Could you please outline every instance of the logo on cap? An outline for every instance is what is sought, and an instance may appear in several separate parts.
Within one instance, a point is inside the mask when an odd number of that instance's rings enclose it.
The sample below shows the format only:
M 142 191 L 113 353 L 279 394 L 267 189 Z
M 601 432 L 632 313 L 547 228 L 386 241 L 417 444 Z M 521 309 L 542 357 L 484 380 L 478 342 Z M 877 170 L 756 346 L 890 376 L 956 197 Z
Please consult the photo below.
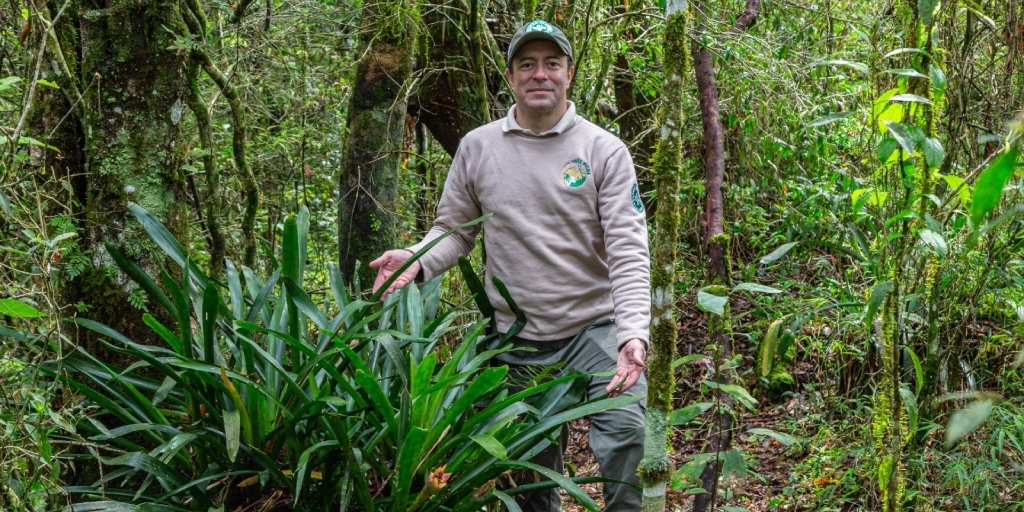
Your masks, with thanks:
M 550 34 L 554 32 L 554 27 L 548 23 L 542 20 L 536 20 L 531 22 L 524 27 L 524 32 L 542 32 Z

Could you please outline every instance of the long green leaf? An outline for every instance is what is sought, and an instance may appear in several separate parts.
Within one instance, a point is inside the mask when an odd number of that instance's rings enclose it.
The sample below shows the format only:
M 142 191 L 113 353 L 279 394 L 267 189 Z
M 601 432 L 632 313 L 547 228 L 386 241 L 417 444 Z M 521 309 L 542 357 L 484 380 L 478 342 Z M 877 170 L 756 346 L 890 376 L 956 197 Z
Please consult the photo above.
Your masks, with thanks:
M 589 511 L 600 512 L 600 506 L 590 498 L 588 494 L 568 478 L 563 475 L 548 468 L 537 464 L 521 461 L 510 461 L 499 464 L 500 466 L 510 468 L 518 468 L 529 469 L 537 472 L 556 482 L 563 489 Z
M 188 267 L 193 278 L 197 280 L 204 289 L 209 281 L 199 267 L 189 260 L 186 252 L 174 237 L 158 220 L 142 207 L 135 203 L 129 201 L 128 208 L 137 219 L 153 240 L 172 260 L 184 269 Z
M 398 464 L 395 468 L 397 475 L 392 484 L 394 503 L 394 510 L 406 510 L 406 504 L 411 492 L 412 483 L 414 478 L 421 468 L 423 454 L 428 437 L 427 430 L 414 426 L 409 432 L 399 447 Z M 433 469 L 428 467 L 426 471 Z
M 173 317 L 177 317 L 178 313 L 177 309 L 171 300 L 157 284 L 150 275 L 125 255 L 121 249 L 110 243 L 105 243 L 104 245 L 108 253 L 112 258 L 117 266 L 134 281 L 146 292 L 148 296 L 154 298 Z
M 397 418 L 394 413 L 395 408 L 386 397 L 379 383 L 373 375 L 362 369 L 357 369 L 355 375 L 355 380 L 367 395 L 370 400 L 376 407 L 375 411 L 387 424 L 393 435 L 397 435 L 399 431 Z
M 1010 178 L 1013 174 L 1018 155 L 1017 147 L 1012 147 L 995 159 L 979 177 L 975 185 L 972 197 L 970 211 L 973 233 L 977 234 L 990 214 L 998 204 L 1002 196 L 1003 189 Z
M 393 275 L 378 288 L 378 290 L 371 295 L 370 302 L 375 302 L 379 301 L 382 294 L 389 288 L 392 283 L 400 277 L 403 272 L 407 269 L 424 254 L 445 238 L 453 234 L 459 230 L 479 224 L 485 221 L 491 217 L 492 213 L 488 213 L 480 217 L 459 225 L 447 231 L 437 238 L 432 240 L 417 251 L 401 266 L 395 271 Z
M 473 295 L 473 297 L 481 316 L 489 321 L 491 332 L 497 332 L 497 326 L 494 308 L 487 296 L 483 285 L 472 266 L 470 260 L 464 255 L 460 255 L 458 265 L 467 287 Z
M 307 476 L 311 469 L 308 465 L 309 460 L 313 454 L 327 448 L 339 447 L 340 443 L 336 440 L 326 440 L 317 443 L 303 451 L 298 460 L 295 473 L 295 482 L 293 507 L 297 507 L 303 491 L 303 484 Z M 321 460 L 325 459 L 321 456 Z
M 894 285 L 892 281 L 886 281 L 878 283 L 873 287 L 868 301 L 864 319 L 864 323 L 869 329 L 872 324 L 875 315 L 883 303 L 888 293 L 893 289 Z

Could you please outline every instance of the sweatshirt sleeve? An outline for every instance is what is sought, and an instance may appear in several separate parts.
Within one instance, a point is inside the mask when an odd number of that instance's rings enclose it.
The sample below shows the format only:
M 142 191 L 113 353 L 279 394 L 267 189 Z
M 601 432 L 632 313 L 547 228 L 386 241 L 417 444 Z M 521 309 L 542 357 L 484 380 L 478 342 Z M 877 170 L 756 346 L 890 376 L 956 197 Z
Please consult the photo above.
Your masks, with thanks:
M 460 144 L 454 158 L 443 188 L 442 195 L 437 207 L 434 225 L 421 242 L 407 249 L 416 252 L 454 227 L 482 216 L 479 203 L 476 198 L 464 151 L 464 145 Z M 443 239 L 420 258 L 422 280 L 427 281 L 441 274 L 456 264 L 460 254 L 467 254 L 472 251 L 481 225 L 477 224 L 460 230 Z
M 651 305 L 650 286 L 650 260 L 646 219 L 638 188 L 634 166 L 627 149 L 623 146 L 613 152 L 605 164 L 603 180 L 600 184 L 598 195 L 598 206 L 604 237 L 617 332 L 617 341 L 619 349 L 631 339 L 639 339 L 649 344 L 650 309 Z

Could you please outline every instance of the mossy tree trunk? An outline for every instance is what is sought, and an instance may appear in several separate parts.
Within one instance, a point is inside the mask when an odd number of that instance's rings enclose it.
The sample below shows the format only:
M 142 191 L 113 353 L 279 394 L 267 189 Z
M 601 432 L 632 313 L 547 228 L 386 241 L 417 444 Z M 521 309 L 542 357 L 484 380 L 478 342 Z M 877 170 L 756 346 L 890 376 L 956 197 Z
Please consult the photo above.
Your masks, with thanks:
M 708 292 L 717 295 L 728 295 L 730 285 L 729 236 L 724 233 L 724 205 L 723 188 L 725 161 L 723 131 L 719 111 L 713 52 L 704 42 L 706 4 L 701 0 L 696 0 L 694 8 L 701 16 L 692 45 L 692 50 L 704 132 L 706 193 L 705 211 L 702 220 L 704 241 L 708 256 Z M 694 512 L 705 512 L 715 509 L 718 479 L 722 469 L 721 455 L 730 447 L 734 425 L 732 398 L 719 387 L 715 391 L 718 406 L 712 420 L 712 433 L 704 452 L 720 454 L 709 462 L 700 476 L 702 487 L 708 492 L 695 496 Z M 732 357 L 730 309 L 727 304 L 721 317 L 710 313 L 708 328 L 708 348 L 714 359 L 714 380 L 721 384 L 727 384 L 736 379 L 735 371 L 727 363 Z M 748 0 L 744 10 L 737 18 L 733 30 L 738 32 L 747 30 L 755 24 L 760 8 L 760 0 Z
M 464 2 L 426 2 L 422 4 L 425 32 L 421 60 L 425 63 L 417 71 L 423 76 L 416 97 L 416 115 L 450 156 L 454 154 L 462 137 L 471 130 L 490 121 L 483 58 L 481 26 L 483 26 L 478 0 L 469 0 Z
M 179 240 L 187 241 L 189 218 L 181 169 L 183 158 L 179 124 L 188 84 L 182 77 L 185 69 L 185 54 L 172 48 L 176 40 L 169 30 L 181 32 L 182 22 L 178 2 L 124 0 L 112 2 L 73 2 L 58 21 L 45 57 L 52 72 L 49 78 L 61 85 L 61 94 L 42 95 L 38 104 L 41 135 L 54 134 L 46 141 L 58 149 L 51 158 L 58 172 L 70 178 L 79 237 L 77 249 L 85 266 L 64 288 L 64 301 L 84 309 L 81 315 L 101 322 L 142 343 L 151 340 L 152 332 L 141 320 L 145 298 L 128 278 L 117 271 L 104 243 L 119 247 L 157 280 L 163 255 L 126 209 L 129 201 L 140 204 L 164 223 Z M 116 357 L 98 342 L 81 331 L 81 344 L 105 360 Z M 48 122 L 68 114 L 59 126 Z
M 662 108 L 659 116 L 661 129 L 653 161 L 654 185 L 659 206 L 655 219 L 655 238 L 652 248 L 651 282 L 652 286 L 651 337 L 651 349 L 648 365 L 648 405 L 646 412 L 644 459 L 640 462 L 639 473 L 644 487 L 642 507 L 643 512 L 665 511 L 665 491 L 672 475 L 672 466 L 668 456 L 668 416 L 672 409 L 672 401 L 675 385 L 672 365 L 677 337 L 674 288 L 676 277 L 675 267 L 677 255 L 679 216 L 679 188 L 681 168 L 683 114 L 682 109 L 683 89 L 686 61 L 686 0 L 669 1 L 664 42 L 665 67 Z
M 372 0 L 364 3 L 360 25 L 359 60 L 348 112 L 348 132 L 339 185 L 339 267 L 344 277 L 351 282 L 355 276 L 357 261 L 361 262 L 360 277 L 364 283 L 372 282 L 373 273 L 367 264 L 396 243 L 396 219 L 394 214 L 397 190 L 397 174 L 401 159 L 406 110 L 406 80 L 410 74 L 417 13 L 416 3 L 410 0 L 396 1 Z

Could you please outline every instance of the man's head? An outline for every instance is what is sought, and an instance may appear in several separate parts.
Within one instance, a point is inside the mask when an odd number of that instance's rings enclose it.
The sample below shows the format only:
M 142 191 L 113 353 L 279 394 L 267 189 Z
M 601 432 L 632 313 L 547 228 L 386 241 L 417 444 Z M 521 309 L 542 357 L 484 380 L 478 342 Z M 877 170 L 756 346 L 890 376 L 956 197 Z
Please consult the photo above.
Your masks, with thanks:
M 568 88 L 574 73 L 571 57 L 572 51 L 567 39 L 558 28 L 546 22 L 537 20 L 527 24 L 515 34 L 509 49 L 506 76 L 515 94 L 517 106 L 517 118 L 523 126 L 532 125 L 534 121 L 549 120 L 553 116 L 556 122 L 564 113 L 567 107 L 566 96 Z M 526 117 L 520 119 L 520 114 Z

